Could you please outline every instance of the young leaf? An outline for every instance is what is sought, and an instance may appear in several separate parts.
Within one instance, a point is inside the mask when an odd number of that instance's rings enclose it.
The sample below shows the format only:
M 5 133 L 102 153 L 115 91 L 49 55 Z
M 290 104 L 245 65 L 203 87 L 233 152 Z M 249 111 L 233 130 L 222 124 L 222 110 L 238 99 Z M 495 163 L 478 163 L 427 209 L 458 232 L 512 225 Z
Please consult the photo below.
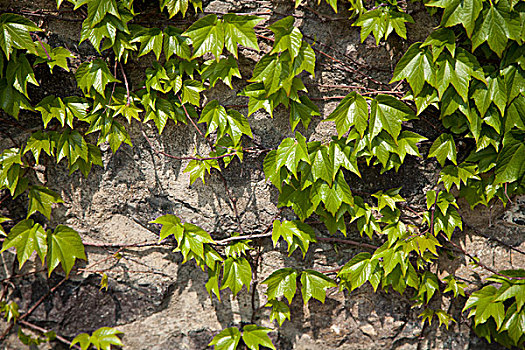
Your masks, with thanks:
M 35 53 L 35 46 L 32 39 L 31 40 L 30 32 L 41 31 L 33 22 L 19 15 L 7 13 L 0 15 L 0 47 L 4 52 L 8 60 L 10 59 L 10 55 L 13 51 L 13 49 L 25 49 L 31 53 Z
M 105 89 L 106 85 L 112 82 L 121 82 L 112 75 L 105 61 L 101 59 L 96 59 L 91 62 L 85 62 L 80 65 L 75 74 L 78 85 L 86 94 L 90 94 L 93 89 L 103 96 L 105 96 Z
M 137 28 L 135 36 L 131 41 L 131 43 L 137 42 L 141 43 L 139 51 L 139 57 L 145 55 L 153 50 L 158 62 L 163 46 L 163 32 L 158 28 Z
M 259 350 L 259 346 L 263 346 L 267 348 L 273 349 L 275 350 L 275 347 L 272 342 L 267 333 L 271 332 L 271 329 L 251 324 L 243 326 L 243 331 L 242 338 L 246 346 L 251 350 Z
M 205 185 L 205 178 L 206 174 L 210 175 L 212 167 L 213 168 L 220 170 L 219 164 L 216 159 L 211 159 L 207 160 L 191 160 L 185 168 L 184 173 L 190 173 L 190 184 L 193 184 L 196 180 L 200 178 Z
M 409 48 L 397 64 L 391 82 L 399 81 L 405 79 L 410 85 L 414 94 L 417 95 L 421 92 L 426 81 L 432 86 L 436 86 L 436 75 L 435 68 L 430 51 L 420 43 L 415 43 Z
M 306 139 L 300 134 L 296 132 L 296 139 L 288 138 L 284 139 L 279 146 L 277 150 L 276 157 L 276 170 L 278 170 L 284 166 L 289 170 L 297 177 L 297 168 L 300 162 L 303 161 L 309 164 L 310 160 L 306 144 Z
M 3 242 L 1 253 L 8 249 L 13 247 L 16 249 L 16 253 L 20 267 L 22 267 L 35 251 L 43 263 L 47 253 L 47 247 L 46 234 L 42 226 L 30 219 L 26 219 L 19 222 L 13 227 Z
M 283 302 L 274 299 L 268 300 L 268 304 L 264 305 L 272 308 L 270 316 L 270 322 L 276 319 L 280 327 L 282 325 L 286 319 L 290 320 L 290 310 L 288 306 Z
M 63 132 L 57 142 L 57 162 L 58 164 L 62 158 L 67 157 L 70 165 L 74 163 L 78 158 L 82 158 L 84 161 L 88 161 L 88 150 L 87 143 L 79 132 L 75 130 L 70 130 L 68 129 Z
M 296 280 L 298 276 L 298 272 L 294 269 L 290 268 L 282 268 L 274 272 L 261 283 L 268 285 L 267 294 L 269 300 L 274 300 L 282 296 L 286 298 L 290 304 L 296 292 Z
M 256 16 L 241 16 L 233 14 L 226 14 L 223 18 L 224 38 L 226 49 L 232 53 L 238 59 L 237 46 L 241 45 L 245 47 L 254 49 L 258 51 L 259 49 L 254 29 L 254 27 L 263 19 Z
M 434 142 L 431 147 L 427 158 L 436 157 L 441 166 L 443 167 L 446 159 L 450 160 L 455 164 L 457 164 L 456 159 L 457 153 L 455 143 L 453 137 L 449 134 L 444 133 L 440 135 Z
M 325 275 L 319 272 L 312 270 L 304 270 L 301 275 L 301 290 L 304 303 L 305 305 L 312 297 L 324 303 L 326 295 L 326 289 L 334 287 L 337 287 L 337 284 L 331 279 Z
M 369 126 L 370 134 L 370 138 L 373 138 L 379 134 L 383 130 L 387 131 L 396 141 L 401 131 L 401 126 L 402 122 L 412 119 L 414 114 L 412 110 L 404 103 L 391 96 L 385 95 L 378 95 L 372 102 Z
M 252 272 L 251 267 L 249 263 L 244 257 L 238 258 L 228 257 L 224 262 L 224 267 L 223 274 L 222 285 L 221 289 L 230 288 L 234 296 L 242 289 L 244 284 L 249 291 L 252 276 Z
M 369 280 L 374 272 L 379 261 L 375 259 L 371 259 L 371 254 L 364 252 L 356 255 L 348 262 L 344 265 L 342 269 L 338 272 L 338 276 L 342 278 L 345 281 L 349 282 L 351 289 L 349 290 L 353 290 L 361 286 Z
M 445 27 L 449 27 L 460 24 L 466 29 L 468 37 L 471 38 L 475 25 L 476 21 L 483 7 L 483 3 L 482 0 L 433 0 L 425 5 L 430 6 L 439 7 L 444 9 L 440 26 Z
M 326 120 L 335 121 L 338 136 L 341 137 L 353 127 L 357 130 L 362 137 L 368 125 L 368 107 L 365 99 L 360 95 L 355 92 L 351 92 L 344 98 Z
M 179 217 L 171 214 L 168 214 L 161 216 L 154 220 L 148 223 L 153 223 L 162 225 L 161 230 L 159 236 L 159 243 L 170 235 L 174 235 L 179 244 L 182 239 L 184 230 Z
M 50 277 L 52 272 L 58 265 L 60 263 L 67 276 L 68 276 L 77 258 L 80 259 L 86 260 L 86 257 L 82 241 L 78 233 L 73 229 L 63 225 L 58 225 L 53 233 L 49 230 L 47 234 L 48 255 L 47 262 L 48 273 Z
M 63 201 L 59 195 L 53 191 L 45 187 L 37 186 L 32 186 L 29 192 L 29 203 L 27 217 L 38 211 L 49 219 L 50 219 L 52 205 L 56 203 L 63 203 Z
M 216 350 L 236 350 L 239 342 L 241 338 L 241 334 L 237 327 L 232 327 L 230 328 L 226 328 L 213 338 L 213 340 L 207 345 L 211 346 L 214 345 Z
M 210 14 L 194 22 L 183 34 L 187 36 L 192 40 L 194 51 L 192 59 L 203 55 L 209 52 L 213 54 L 218 61 L 219 59 L 224 47 L 224 30 L 223 23 L 219 20 L 215 14 Z
M 291 16 L 288 16 L 272 24 L 269 28 L 275 35 L 275 39 L 273 48 L 270 54 L 282 52 L 286 50 L 290 52 L 292 59 L 296 57 L 298 54 L 302 44 L 302 40 L 303 36 L 299 29 L 294 26 L 295 19 Z
M 62 47 L 51 48 L 48 44 L 40 41 L 36 46 L 36 52 L 39 57 L 35 60 L 34 65 L 41 63 L 47 63 L 51 73 L 53 72 L 53 68 L 56 66 L 60 67 L 69 72 L 69 69 L 67 61 L 68 58 L 74 58 L 75 56 L 68 50 Z

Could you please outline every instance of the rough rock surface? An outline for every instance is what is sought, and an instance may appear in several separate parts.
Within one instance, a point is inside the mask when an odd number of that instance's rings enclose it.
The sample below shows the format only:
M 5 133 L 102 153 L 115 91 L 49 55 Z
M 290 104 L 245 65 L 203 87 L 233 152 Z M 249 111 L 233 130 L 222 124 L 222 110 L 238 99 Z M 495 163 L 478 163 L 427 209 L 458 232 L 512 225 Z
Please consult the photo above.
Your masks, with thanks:
M 104 166 L 94 168 L 87 179 L 76 173 L 70 177 L 64 165 L 46 167 L 47 185 L 61 194 L 66 203 L 54 209 L 51 224 L 65 223 L 79 231 L 84 241 L 100 246 L 87 246 L 89 261 L 83 266 L 86 271 L 75 274 L 33 313 L 28 320 L 70 339 L 80 332 L 90 332 L 102 326 L 113 326 L 124 332 L 125 349 L 205 349 L 215 334 L 224 328 L 254 321 L 275 329 L 270 335 L 278 349 L 499 349 L 497 345 L 489 345 L 472 334 L 465 316 L 456 304 L 449 305 L 449 309 L 459 322 L 448 329 L 422 326 L 407 297 L 394 293 L 376 292 L 366 286 L 350 293 L 329 290 L 325 304 L 313 300 L 306 307 L 298 294 L 291 307 L 292 319 L 279 328 L 268 322 L 263 286 L 257 284 L 252 304 L 252 294 L 244 289 L 236 298 L 224 290 L 221 301 L 209 297 L 204 287 L 207 275 L 191 263 L 183 264 L 180 254 L 172 252 L 172 245 L 120 248 L 110 246 L 157 241 L 158 227 L 147 223 L 163 214 L 174 213 L 188 222 L 198 224 L 218 238 L 236 230 L 237 226 L 220 178 L 212 175 L 205 186 L 199 182 L 189 186 L 189 175 L 183 173 L 186 163 L 159 155 L 152 150 L 143 133 L 160 149 L 170 154 L 191 155 L 195 149 L 206 150 L 196 133 L 187 126 L 169 124 L 160 137 L 152 125 L 140 126 L 136 122 L 128 127 L 134 147 L 124 146 L 114 155 L 106 144 L 103 148 Z M 407 45 L 392 35 L 388 42 L 377 47 L 370 38 L 361 43 L 358 29 L 349 26 L 343 12 L 336 15 L 324 4 L 317 8 L 320 15 L 306 9 L 293 10 L 293 1 L 217 1 L 204 1 L 206 11 L 226 12 L 275 11 L 269 20 L 274 21 L 286 14 L 296 13 L 297 23 L 305 36 L 329 46 L 316 46 L 334 55 L 347 57 L 356 69 L 384 82 L 390 81 L 393 66 Z M 471 211 L 466 204 L 461 208 L 468 225 L 466 234 L 458 234 L 456 241 L 495 269 L 525 267 L 524 255 L 509 249 L 499 241 L 523 251 L 525 247 L 525 198 L 517 198 L 507 208 L 497 207 Z M 225 170 L 225 176 L 238 204 L 243 226 L 248 233 L 259 233 L 264 231 L 276 213 L 277 192 L 265 178 L 262 169 L 263 155 L 247 156 L 242 165 L 235 161 Z M 367 191 L 403 186 L 402 195 L 412 201 L 420 202 L 436 179 L 437 168 L 435 162 L 410 159 L 400 172 L 380 175 L 377 169 L 363 169 L 366 181 L 356 182 L 356 186 Z M 284 246 L 274 249 L 269 240 L 262 243 L 259 281 L 281 266 L 328 269 L 342 265 L 360 250 L 320 243 L 303 260 L 298 251 L 288 258 Z M 93 53 L 87 44 L 77 45 L 80 23 L 76 13 L 67 13 L 68 21 L 51 18 L 41 21 L 51 44 L 68 46 L 82 60 Z M 256 142 L 266 147 L 276 147 L 283 138 L 292 135 L 285 110 L 278 110 L 273 120 L 261 112 L 249 117 Z M 328 85 L 363 84 L 363 77 L 318 55 L 316 76 L 309 81 Z M 21 295 L 16 296 L 23 311 L 63 278 L 55 273 L 49 281 L 43 273 L 19 280 Z M 46 82 L 46 92 L 55 94 L 75 93 L 74 79 L 64 72 L 50 76 L 43 71 L 37 72 Z M 464 258 L 441 262 L 439 273 L 454 273 L 469 280 L 486 275 L 485 271 L 473 269 Z M 419 5 L 409 5 L 417 24 L 409 28 L 409 41 L 423 40 L 434 25 Z M 10 9 L 20 11 L 55 10 L 54 0 L 23 1 L 1 0 L 0 10 Z M 217 98 L 224 104 L 244 104 L 246 99 L 235 96 L 242 87 L 237 85 L 233 91 L 222 85 L 206 95 L 207 100 Z M 315 118 L 306 134 L 309 139 L 328 139 L 334 132 L 334 126 Z M 308 86 L 312 97 L 343 95 L 345 91 Z M 246 64 L 241 67 L 243 77 L 249 76 L 257 56 L 246 50 Z M 25 203 L 17 200 L 6 208 L 12 217 L 22 216 Z M 413 126 L 429 138 L 435 137 L 436 131 L 420 120 Z M 0 278 L 4 278 L 14 258 L 7 253 L 2 255 Z M 322 116 L 327 116 L 337 105 L 338 99 L 319 103 Z M 24 349 L 13 333 L 0 349 Z M 108 268 L 109 287 L 106 292 L 99 289 L 101 272 Z M 131 81 L 140 79 L 145 67 L 129 66 Z M 21 121 L 27 128 L 38 124 L 31 115 L 21 115 Z M 61 349 L 64 345 L 52 343 L 39 348 Z M 41 266 L 28 264 L 22 272 L 38 270 Z M 0 149 L 10 147 L 9 140 L 0 140 Z M 118 251 L 121 258 L 110 257 Z

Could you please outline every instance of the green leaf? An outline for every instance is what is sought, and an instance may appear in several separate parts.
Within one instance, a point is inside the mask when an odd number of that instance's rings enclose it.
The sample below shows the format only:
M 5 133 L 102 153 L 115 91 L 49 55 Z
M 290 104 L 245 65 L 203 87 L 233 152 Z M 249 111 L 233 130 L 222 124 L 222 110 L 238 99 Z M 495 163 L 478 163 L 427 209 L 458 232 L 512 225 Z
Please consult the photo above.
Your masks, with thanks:
M 156 57 L 157 61 L 160 59 L 160 55 L 162 51 L 163 45 L 163 32 L 158 28 L 145 28 L 143 27 L 139 29 L 136 29 L 137 32 L 134 37 L 131 41 L 131 43 L 137 42 L 141 43 L 139 51 L 139 57 L 145 55 L 150 52 L 153 51 Z M 172 40 L 170 44 L 175 45 Z M 166 54 L 167 58 L 169 56 Z
M 456 41 L 456 37 L 453 30 L 445 28 L 439 28 L 431 33 L 423 43 L 420 47 L 432 46 L 432 51 L 433 61 L 436 61 L 445 48 L 446 48 L 452 57 L 456 56 L 455 55 Z
M 391 96 L 385 95 L 378 95 L 372 102 L 369 128 L 370 132 L 370 137 L 371 139 L 378 135 L 383 130 L 387 131 L 396 141 L 401 131 L 401 126 L 402 122 L 412 119 L 414 115 L 413 111 L 404 103 Z
M 27 142 L 23 152 L 24 154 L 31 151 L 34 157 L 37 165 L 39 163 L 39 158 L 42 151 L 52 157 L 55 146 L 55 142 L 48 133 L 44 133 L 39 130 L 39 131 L 32 133 L 31 136 Z
M 471 37 L 475 26 L 476 21 L 483 7 L 483 3 L 482 0 L 435 0 L 426 4 L 426 6 L 430 6 L 439 7 L 444 9 L 440 26 L 445 27 L 449 27 L 460 24 L 466 29 L 468 37 Z
M 30 258 L 35 251 L 43 263 L 47 253 L 47 247 L 46 234 L 42 226 L 30 219 L 26 219 L 19 222 L 13 227 L 3 242 L 1 253 L 8 249 L 13 247 L 15 248 L 20 268 L 24 265 L 26 261 Z
M 49 219 L 50 219 L 52 205 L 56 203 L 63 203 L 63 201 L 59 195 L 45 187 L 37 186 L 32 186 L 29 192 L 29 203 L 27 217 L 38 211 Z
M 271 313 L 270 316 L 270 322 L 274 321 L 272 320 L 277 320 L 279 326 L 283 326 L 282 325 L 286 319 L 290 320 L 290 310 L 288 306 L 283 302 L 273 299 L 272 299 L 268 301 L 268 303 L 264 306 L 272 307 Z
M 300 103 L 292 100 L 290 102 L 290 124 L 293 132 L 300 121 L 305 129 L 307 129 L 313 116 L 318 116 L 320 115 L 318 107 L 306 96 L 300 96 Z
M 185 168 L 184 173 L 190 173 L 190 184 L 193 184 L 196 180 L 200 178 L 205 185 L 205 178 L 206 174 L 210 175 L 212 167 L 213 168 L 220 170 L 219 164 L 216 159 L 211 159 L 207 160 L 191 160 Z
M 100 22 L 107 14 L 111 14 L 120 19 L 120 15 L 119 13 L 117 4 L 115 0 L 80 0 L 75 3 L 75 10 L 81 6 L 87 3 L 88 7 L 88 17 L 86 22 L 90 23 L 90 26 L 93 27 Z
M 232 14 L 226 14 L 223 16 L 224 42 L 227 50 L 231 52 L 238 59 L 237 46 L 239 45 L 259 51 L 257 40 L 255 33 L 254 28 L 262 19 L 261 17 L 243 15 L 243 16 Z
M 405 79 L 410 85 L 415 95 L 419 95 L 426 81 L 428 83 L 432 86 L 436 86 L 436 74 L 435 69 L 430 51 L 420 43 L 416 43 L 410 46 L 410 47 L 397 64 L 391 82 L 399 81 Z
M 118 336 L 121 332 L 113 328 L 107 327 L 103 327 L 98 329 L 92 334 L 90 338 L 90 342 L 99 350 L 111 350 L 111 345 L 120 346 L 118 347 L 124 346 Z
M 273 349 L 275 350 L 275 347 L 272 342 L 267 333 L 273 330 L 268 328 L 255 325 L 244 325 L 243 330 L 242 338 L 245 344 L 249 349 L 254 350 L 259 350 L 259 346 L 263 346 L 267 348 Z
M 182 104 L 190 103 L 196 106 L 200 106 L 200 92 L 205 90 L 201 82 L 194 80 L 184 80 L 182 88 Z
M 230 328 L 226 328 L 213 338 L 213 340 L 207 345 L 210 346 L 214 345 L 216 350 L 236 350 L 239 342 L 241 338 L 241 334 L 237 327 L 232 327 Z
M 429 151 L 428 158 L 435 157 L 443 168 L 446 159 L 450 160 L 455 164 L 457 164 L 456 158 L 457 156 L 456 146 L 453 137 L 449 134 L 445 133 L 440 135 L 434 142 L 431 147 Z
M 296 220 L 292 221 L 286 221 L 280 222 L 279 220 L 275 220 L 273 224 L 272 239 L 275 247 L 280 237 L 282 236 L 288 244 L 288 251 L 290 256 L 298 246 L 301 249 L 304 257 L 308 250 L 310 242 L 316 242 L 315 233 L 309 225 Z
M 481 25 L 472 35 L 472 49 L 473 51 L 486 40 L 491 50 L 501 56 L 507 45 L 508 38 L 512 37 L 508 22 L 510 21 L 508 10 L 505 5 L 505 1 L 501 1 L 496 5 L 489 6 L 483 10 L 482 17 L 483 17 L 483 21 Z M 476 2 L 481 2 L 480 0 Z
M 268 53 L 259 60 L 254 68 L 252 78 L 248 81 L 253 82 L 262 82 L 266 91 L 266 96 L 269 96 L 276 92 L 283 87 L 283 81 L 288 78 L 290 75 L 288 62 L 283 61 L 282 57 L 277 54 L 268 55 Z
M 338 136 L 341 137 L 353 127 L 357 130 L 362 138 L 368 125 L 368 107 L 365 99 L 360 95 L 355 92 L 351 92 L 344 98 L 326 120 L 335 121 Z
M 448 276 L 443 279 L 446 281 L 447 285 L 446 289 L 442 293 L 447 293 L 448 291 L 452 291 L 455 298 L 459 295 L 464 296 L 465 296 L 465 290 L 468 286 L 463 282 L 459 282 L 451 275 Z
M 8 62 L 10 59 L 10 55 L 13 51 L 13 49 L 25 49 L 31 53 L 35 53 L 35 46 L 32 39 L 31 40 L 30 32 L 41 31 L 33 22 L 21 16 L 15 14 L 5 13 L 0 16 L 0 46 L 6 55 Z
M 40 63 L 47 63 L 50 69 L 51 74 L 55 66 L 60 67 L 69 72 L 68 62 L 67 59 L 75 57 L 70 51 L 62 47 L 51 48 L 47 43 L 40 42 L 36 46 L 36 51 L 39 58 L 36 59 L 34 64 L 36 65 Z
M 77 258 L 80 259 L 86 260 L 86 257 L 82 241 L 78 233 L 71 228 L 63 225 L 58 225 L 52 234 L 49 230 L 47 236 L 48 255 L 47 262 L 48 273 L 50 277 L 52 272 L 60 263 L 67 276 L 73 267 Z
M 338 277 L 340 277 L 344 280 L 349 282 L 352 290 L 353 290 L 361 286 L 368 281 L 369 281 L 376 268 L 378 264 L 378 260 L 374 259 L 371 259 L 371 254 L 364 252 L 356 255 L 350 261 L 346 263 L 343 267 L 338 273 Z
M 202 0 L 160 0 L 160 7 L 162 12 L 166 8 L 169 14 L 170 19 L 180 12 L 184 18 L 190 3 L 194 6 L 193 7 L 196 13 L 198 8 L 202 10 Z
M 503 76 L 498 75 L 496 76 L 489 76 L 486 78 L 487 84 L 476 84 L 472 97 L 482 117 L 484 117 L 493 102 L 498 108 L 502 115 L 504 114 L 507 102 L 507 91 L 505 82 Z
M 208 243 L 215 243 L 209 234 L 209 233 L 204 230 L 198 226 L 190 223 L 185 223 L 183 226 L 184 230 L 183 239 L 179 243 L 177 249 L 181 251 L 185 261 L 190 253 L 193 254 L 199 258 L 204 260 L 206 257 L 204 256 L 205 252 L 205 244 Z
M 459 191 L 462 182 L 466 186 L 468 179 L 481 180 L 479 176 L 477 176 L 478 172 L 476 164 L 470 164 L 462 163 L 457 166 L 448 165 L 441 170 L 440 175 L 439 182 L 443 183 L 448 193 L 453 184 L 454 184 Z
M 187 36 L 192 40 L 194 51 L 192 59 L 203 55 L 209 52 L 213 54 L 216 60 L 219 60 L 221 54 L 225 43 L 224 30 L 223 23 L 219 20 L 215 14 L 210 14 L 194 22 L 183 34 Z
M 312 297 L 324 303 L 326 295 L 326 289 L 334 287 L 337 287 L 337 285 L 332 279 L 321 273 L 313 270 L 304 270 L 301 275 L 301 290 L 304 303 L 305 305 Z
M 161 216 L 154 220 L 148 223 L 153 223 L 162 225 L 161 230 L 159 236 L 159 243 L 170 235 L 174 235 L 174 236 L 179 243 L 183 236 L 183 228 L 180 218 L 174 215 L 170 214 L 165 215 Z
M 172 26 L 168 26 L 164 31 L 164 38 L 163 45 L 164 55 L 166 56 L 166 60 L 169 60 L 172 55 L 175 55 L 186 60 L 190 60 L 191 50 L 189 46 L 189 42 L 188 38 L 183 36 L 183 31 L 180 29 Z
M 260 283 L 268 285 L 267 294 L 269 300 L 274 300 L 282 296 L 284 296 L 288 301 L 290 305 L 295 294 L 296 292 L 296 281 L 298 276 L 298 272 L 292 268 L 283 268 L 273 272 L 272 274 Z
M 288 16 L 267 27 L 275 34 L 275 39 L 273 48 L 270 54 L 282 52 L 288 50 L 293 60 L 299 53 L 300 47 L 301 49 L 303 35 L 298 28 L 294 27 L 295 20 L 293 16 Z
M 36 86 L 39 86 L 38 82 L 35 77 L 33 70 L 30 64 L 25 55 L 22 54 L 18 56 L 16 61 L 13 60 L 8 62 L 6 73 L 6 78 L 8 83 L 14 88 L 27 97 L 29 97 L 27 91 L 27 84 L 28 82 Z
M 511 131 L 506 133 L 503 142 L 503 148 L 499 154 L 496 163 L 494 184 L 498 184 L 516 181 L 522 178 L 525 173 L 525 133 L 520 131 Z
M 105 61 L 101 59 L 96 59 L 91 62 L 85 62 L 80 65 L 75 74 L 78 86 L 87 94 L 92 93 L 92 88 L 100 94 L 100 95 L 105 96 L 105 88 L 109 83 L 116 82 L 121 82 L 112 75 Z
M 406 22 L 413 23 L 412 17 L 406 13 L 397 11 L 394 7 L 390 6 L 382 7 L 371 10 L 361 15 L 353 25 L 362 27 L 361 32 L 361 42 L 363 42 L 372 32 L 376 40 L 376 45 L 378 45 L 383 36 L 385 41 L 393 30 L 402 38 L 406 39 L 406 29 L 405 24 Z
M 441 55 L 437 62 L 439 68 L 436 75 L 437 87 L 440 98 L 443 98 L 444 93 L 451 83 L 455 89 L 465 102 L 467 102 L 468 96 L 469 83 L 472 76 L 484 82 L 484 75 L 476 58 L 466 51 L 458 47 L 455 59 L 447 54 Z
M 222 285 L 221 289 L 230 288 L 233 294 L 236 295 L 242 288 L 244 284 L 249 291 L 250 285 L 252 278 L 252 272 L 251 267 L 249 263 L 244 257 L 238 258 L 228 257 L 224 262 L 224 267 L 223 274 Z
M 75 130 L 71 130 L 67 129 L 61 134 L 59 139 L 57 142 L 57 162 L 58 164 L 62 158 L 67 157 L 70 165 L 74 163 L 78 158 L 82 158 L 84 161 L 88 161 L 88 150 L 87 143 L 79 132 Z
M 87 350 L 91 344 L 90 338 L 89 334 L 85 333 L 81 333 L 76 336 L 71 343 L 72 346 L 76 344 L 79 344 L 81 348 L 81 350 Z
M 306 139 L 300 134 L 296 132 L 296 139 L 291 138 L 287 138 L 282 141 L 277 150 L 276 157 L 276 170 L 278 170 L 284 166 L 289 170 L 297 177 L 297 168 L 300 162 L 303 161 L 309 164 L 310 160 L 306 144 Z
M 220 79 L 228 86 L 233 89 L 231 81 L 233 77 L 242 78 L 237 64 L 237 60 L 232 56 L 228 56 L 228 58 L 222 58 L 218 61 L 214 60 L 209 60 L 204 63 L 200 72 L 202 81 L 209 79 L 211 87 L 214 87 L 217 81 Z

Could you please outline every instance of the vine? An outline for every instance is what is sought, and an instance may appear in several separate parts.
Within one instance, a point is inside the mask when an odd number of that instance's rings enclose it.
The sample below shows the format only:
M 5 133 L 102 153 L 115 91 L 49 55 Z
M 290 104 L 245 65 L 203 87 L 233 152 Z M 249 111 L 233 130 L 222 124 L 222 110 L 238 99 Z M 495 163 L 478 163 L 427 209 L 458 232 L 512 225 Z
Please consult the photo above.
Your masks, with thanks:
M 26 321 L 28 316 L 73 273 L 93 271 L 101 276 L 101 287 L 107 288 L 108 270 L 92 270 L 99 262 L 80 269 L 76 260 L 86 260 L 85 247 L 98 244 L 83 242 L 78 232 L 65 225 L 48 228 L 53 208 L 64 200 L 36 175 L 41 165 L 66 160 L 70 174 L 79 171 L 87 178 L 93 166 L 103 166 L 100 145 L 107 142 L 114 153 L 124 144 L 133 145 L 125 124 L 153 122 L 160 136 L 169 122 L 189 125 L 209 148 L 208 153 L 182 157 L 158 150 L 145 131 L 141 131 L 154 153 L 187 163 L 185 170 L 190 176 L 190 184 L 216 174 L 221 180 L 238 229 L 219 241 L 199 226 L 169 213 L 150 222 L 161 226 L 158 242 L 104 246 L 117 249 L 116 256 L 126 247 L 173 245 L 186 262 L 192 260 L 208 274 L 206 288 L 211 297 L 221 298 L 221 290 L 230 289 L 234 296 L 244 288 L 253 292 L 258 284 L 266 285 L 266 306 L 279 326 L 291 318 L 289 306 L 299 291 L 306 305 L 312 298 L 324 302 L 328 288 L 352 291 L 368 283 L 374 288 L 409 294 L 424 323 L 436 319 L 447 328 L 456 321 L 446 310 L 429 308 L 432 299 L 461 297 L 476 334 L 509 347 L 523 348 L 525 341 L 525 270 L 496 271 L 454 242 L 454 235 L 465 227 L 456 200 L 463 197 L 472 207 L 510 201 L 525 190 L 525 3 L 521 1 L 447 0 L 422 1 L 430 14 L 442 19 L 439 26 L 422 42 L 413 43 L 398 62 L 388 85 L 324 51 L 325 47 L 300 31 L 291 15 L 264 26 L 263 13 L 203 13 L 201 0 L 159 0 L 157 9 L 171 19 L 199 18 L 178 26 L 164 17 L 150 21 L 135 9 L 133 0 L 56 0 L 57 9 L 71 8 L 84 14 L 79 42 L 89 41 L 98 55 L 78 65 L 74 74 L 81 96 L 47 96 L 36 102 L 27 85 L 40 86 L 33 67 L 46 64 L 52 73 L 59 69 L 69 71 L 73 54 L 63 47 L 51 47 L 43 30 L 27 17 L 50 16 L 46 13 L 0 14 L 0 105 L 2 122 L 21 128 L 18 117 L 22 110 L 41 119 L 41 126 L 24 132 L 24 140 L 11 139 L 13 147 L 4 149 L 0 156 L 0 189 L 4 194 L 0 201 L 27 197 L 26 217 L 0 219 L 0 234 L 4 235 L 1 253 L 15 249 L 18 265 L 3 282 L 0 310 L 9 325 L 0 336 L 2 341 L 16 325 L 21 342 L 30 345 L 55 339 L 80 349 L 122 347 L 119 330 L 106 327 L 70 340 Z M 265 154 L 263 166 L 266 177 L 277 190 L 279 211 L 264 232 L 248 232 L 242 225 L 235 196 L 222 172 L 230 163 Z M 438 182 L 426 195 L 426 208 L 422 212 L 400 195 L 400 187 L 366 194 L 353 187 L 352 178 L 361 177 L 364 167 L 377 167 L 381 172 L 398 171 L 408 157 L 423 157 L 418 144 L 431 143 L 427 158 L 435 158 L 441 167 Z M 298 130 L 307 130 L 313 118 L 323 117 L 303 81 L 307 74 L 315 76 L 316 54 L 328 59 L 333 65 L 361 76 L 374 87 L 346 85 L 334 87 L 350 91 L 347 95 L 321 97 L 341 100 L 323 122 L 334 123 L 337 131 L 330 141 L 310 141 Z M 270 237 L 274 246 L 286 241 L 289 256 L 299 250 L 303 257 L 318 241 L 352 245 L 367 250 L 349 258 L 343 266 L 327 271 L 286 267 L 272 272 L 265 280 L 259 280 L 260 247 L 252 244 Z M 377 44 L 394 34 L 407 40 L 407 25 L 415 22 L 401 2 L 392 1 L 369 3 L 358 0 L 338 4 L 336 0 L 326 0 L 334 11 L 345 7 L 355 19 L 352 25 L 360 27 L 362 42 L 371 34 Z M 50 277 L 55 270 L 64 278 L 22 315 L 11 294 L 17 287 L 13 281 L 25 275 L 17 273 L 35 252 Z M 287 110 L 294 137 L 285 138 L 275 149 L 266 149 L 254 141 L 249 117 L 260 109 L 273 118 L 274 109 L 281 105 Z M 247 97 L 247 105 L 229 107 L 214 99 L 202 105 L 200 95 L 221 82 L 233 89 L 235 81 L 243 80 L 238 61 L 247 51 L 261 55 L 240 95 Z M 463 255 L 491 274 L 477 291 L 451 274 L 441 279 L 434 271 L 439 257 L 451 251 Z M 236 349 L 241 343 L 250 349 L 275 348 L 268 335 L 271 329 L 254 324 L 224 329 L 209 343 L 217 349 Z M 414 131 L 409 122 L 430 115 L 440 122 L 437 138 L 430 140 Z M 151 61 L 138 88 L 127 78 L 126 65 L 148 55 Z M 331 236 L 339 232 L 345 236 L 352 227 L 373 243 Z M 330 237 L 316 234 L 318 223 L 324 226 Z M 284 220 L 283 208 L 290 208 L 295 217 Z M 26 336 L 24 329 L 37 330 L 42 336 Z M 94 145 L 85 140 L 90 133 L 98 138 Z M 305 1 L 295 0 L 295 7 L 306 6 Z M 458 141 L 469 146 L 459 150 Z M 247 116 L 238 110 L 247 107 Z

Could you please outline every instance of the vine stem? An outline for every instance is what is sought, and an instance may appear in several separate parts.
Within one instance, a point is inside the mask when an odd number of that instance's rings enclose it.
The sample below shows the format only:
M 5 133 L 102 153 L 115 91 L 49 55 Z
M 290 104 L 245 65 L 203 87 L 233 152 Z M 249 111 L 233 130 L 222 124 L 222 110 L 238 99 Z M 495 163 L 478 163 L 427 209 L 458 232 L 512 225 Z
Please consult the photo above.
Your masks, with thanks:
M 50 331 L 26 321 L 22 320 L 20 320 L 17 322 L 29 328 L 33 329 L 42 333 L 47 333 Z M 71 348 L 75 348 L 76 349 L 81 350 L 81 347 L 76 344 L 74 346 L 70 341 L 63 337 L 59 335 L 55 334 L 55 339 L 56 339 L 63 343 L 67 345 Z
M 243 234 L 244 232 L 241 222 L 239 212 L 237 206 L 237 199 L 233 197 L 233 195 L 222 172 L 222 166 L 219 164 L 220 169 L 219 174 L 225 190 L 227 196 L 232 205 L 232 208 L 237 222 L 238 230 L 239 228 L 239 233 Z M 209 146 L 212 151 L 215 151 L 215 147 L 207 137 L 203 134 L 189 114 L 179 95 L 177 96 L 182 106 L 186 116 L 190 121 L 191 123 L 201 136 L 205 139 Z
M 129 86 L 126 73 L 125 72 L 122 63 L 119 61 L 120 70 L 123 77 L 124 82 L 127 93 L 127 101 L 126 106 L 129 106 L 131 103 L 131 99 Z
M 449 243 L 456 248 L 461 251 L 461 253 L 469 258 L 475 263 L 479 266 L 488 271 L 496 275 L 506 278 L 510 280 L 514 279 L 515 280 L 525 280 L 525 277 L 514 277 L 503 274 L 498 272 L 492 268 L 486 265 L 477 259 L 469 253 L 463 248 L 459 245 L 450 240 L 447 236 L 442 233 L 444 232 L 440 232 L 440 235 Z

